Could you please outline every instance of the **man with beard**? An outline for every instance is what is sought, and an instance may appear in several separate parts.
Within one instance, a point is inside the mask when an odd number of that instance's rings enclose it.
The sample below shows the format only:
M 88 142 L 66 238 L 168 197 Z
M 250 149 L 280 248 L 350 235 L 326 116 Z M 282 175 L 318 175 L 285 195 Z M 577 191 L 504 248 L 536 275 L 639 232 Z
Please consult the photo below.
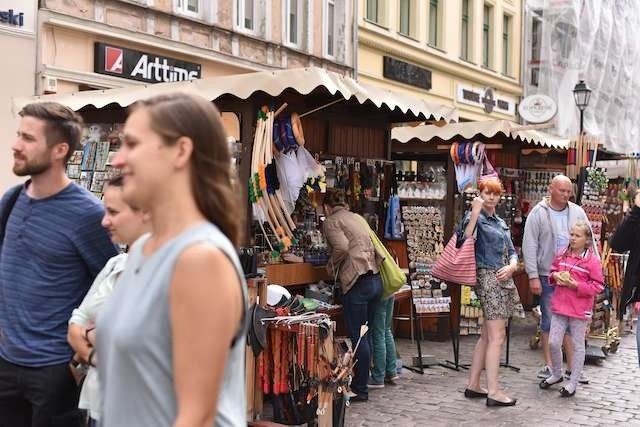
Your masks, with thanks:
M 25 106 L 20 112 L 21 119 L 13 147 L 14 160 L 13 173 L 30 178 L 26 183 L 7 192 L 0 203 L 0 212 L 8 216 L 0 252 L 0 426 L 79 426 L 81 415 L 77 409 L 77 387 L 69 365 L 73 353 L 66 340 L 67 322 L 74 308 L 79 305 L 95 277 L 109 258 L 118 253 L 101 223 L 104 212 L 102 205 L 90 192 L 71 181 L 65 174 L 65 163 L 79 146 L 82 124 L 82 118 L 71 110 L 57 103 L 36 103 Z

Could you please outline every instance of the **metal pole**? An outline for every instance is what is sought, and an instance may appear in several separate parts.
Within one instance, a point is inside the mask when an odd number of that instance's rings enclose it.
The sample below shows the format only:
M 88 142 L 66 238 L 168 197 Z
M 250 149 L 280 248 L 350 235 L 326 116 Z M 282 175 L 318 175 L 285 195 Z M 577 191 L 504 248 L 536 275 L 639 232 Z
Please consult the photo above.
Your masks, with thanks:
M 580 109 L 580 137 L 582 137 L 583 131 L 583 122 L 584 110 L 582 109 Z

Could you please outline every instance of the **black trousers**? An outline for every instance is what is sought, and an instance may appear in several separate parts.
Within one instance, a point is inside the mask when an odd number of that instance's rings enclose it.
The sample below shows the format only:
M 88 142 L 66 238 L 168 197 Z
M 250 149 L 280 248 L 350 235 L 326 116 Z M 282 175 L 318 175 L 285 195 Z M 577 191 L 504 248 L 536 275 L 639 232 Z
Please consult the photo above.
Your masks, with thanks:
M 67 363 L 39 368 L 32 368 L 16 365 L 0 358 L 0 427 L 74 427 L 83 425 L 85 412 L 78 409 L 79 390 Z

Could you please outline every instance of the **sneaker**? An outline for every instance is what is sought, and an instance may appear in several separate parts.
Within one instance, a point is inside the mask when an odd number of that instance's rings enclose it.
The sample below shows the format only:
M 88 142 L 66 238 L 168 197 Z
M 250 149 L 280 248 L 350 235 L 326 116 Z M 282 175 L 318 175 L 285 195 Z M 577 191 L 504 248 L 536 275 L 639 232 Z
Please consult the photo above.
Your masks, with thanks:
M 377 382 L 372 378 L 370 378 L 368 382 L 368 388 L 373 389 L 377 389 L 384 388 L 385 385 L 384 382 Z
M 544 365 L 537 373 L 537 377 L 543 379 L 545 379 L 551 376 L 552 374 L 551 369 L 548 365 Z
M 585 375 L 583 371 L 578 381 L 579 383 L 584 385 L 589 384 L 589 381 Z M 570 370 L 566 370 L 565 373 L 565 377 L 568 381 L 569 380 L 571 375 L 571 371 Z
M 385 384 L 394 385 L 396 385 L 396 381 L 400 379 L 399 375 L 394 375 L 392 376 L 386 376 L 384 379 Z

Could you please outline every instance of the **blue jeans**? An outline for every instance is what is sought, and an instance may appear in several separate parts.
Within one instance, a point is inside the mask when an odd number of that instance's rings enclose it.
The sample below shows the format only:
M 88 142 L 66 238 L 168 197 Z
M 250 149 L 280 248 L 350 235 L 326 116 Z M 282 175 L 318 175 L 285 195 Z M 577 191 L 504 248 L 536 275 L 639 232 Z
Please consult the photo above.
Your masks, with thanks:
M 19 366 L 0 358 L 0 426 L 67 427 L 75 427 L 84 425 L 84 411 L 78 409 L 78 389 L 67 363 L 35 368 Z
M 549 280 L 548 276 L 539 276 L 542 288 L 542 292 L 539 301 L 540 308 L 541 314 L 540 327 L 541 331 L 545 333 L 549 333 L 550 329 L 552 313 L 551 312 L 551 300 L 554 289 L 554 287 L 549 284 Z
M 376 311 L 372 329 L 373 351 L 373 358 L 374 362 L 371 371 L 371 376 L 374 382 L 383 384 L 385 373 L 387 377 L 393 377 L 397 375 L 396 354 L 396 349 L 394 339 L 391 330 L 394 302 L 394 297 L 392 296 L 386 300 L 380 302 Z
M 343 309 L 343 315 L 347 332 L 354 346 L 358 341 L 360 334 L 360 327 L 368 322 L 369 326 L 373 326 L 375 314 L 382 292 L 382 281 L 379 274 L 368 274 L 359 277 L 353 287 L 342 297 Z M 355 355 L 357 361 L 351 387 L 353 392 L 364 397 L 368 397 L 368 389 L 367 385 L 371 360 L 371 334 L 367 332 L 362 339 Z

